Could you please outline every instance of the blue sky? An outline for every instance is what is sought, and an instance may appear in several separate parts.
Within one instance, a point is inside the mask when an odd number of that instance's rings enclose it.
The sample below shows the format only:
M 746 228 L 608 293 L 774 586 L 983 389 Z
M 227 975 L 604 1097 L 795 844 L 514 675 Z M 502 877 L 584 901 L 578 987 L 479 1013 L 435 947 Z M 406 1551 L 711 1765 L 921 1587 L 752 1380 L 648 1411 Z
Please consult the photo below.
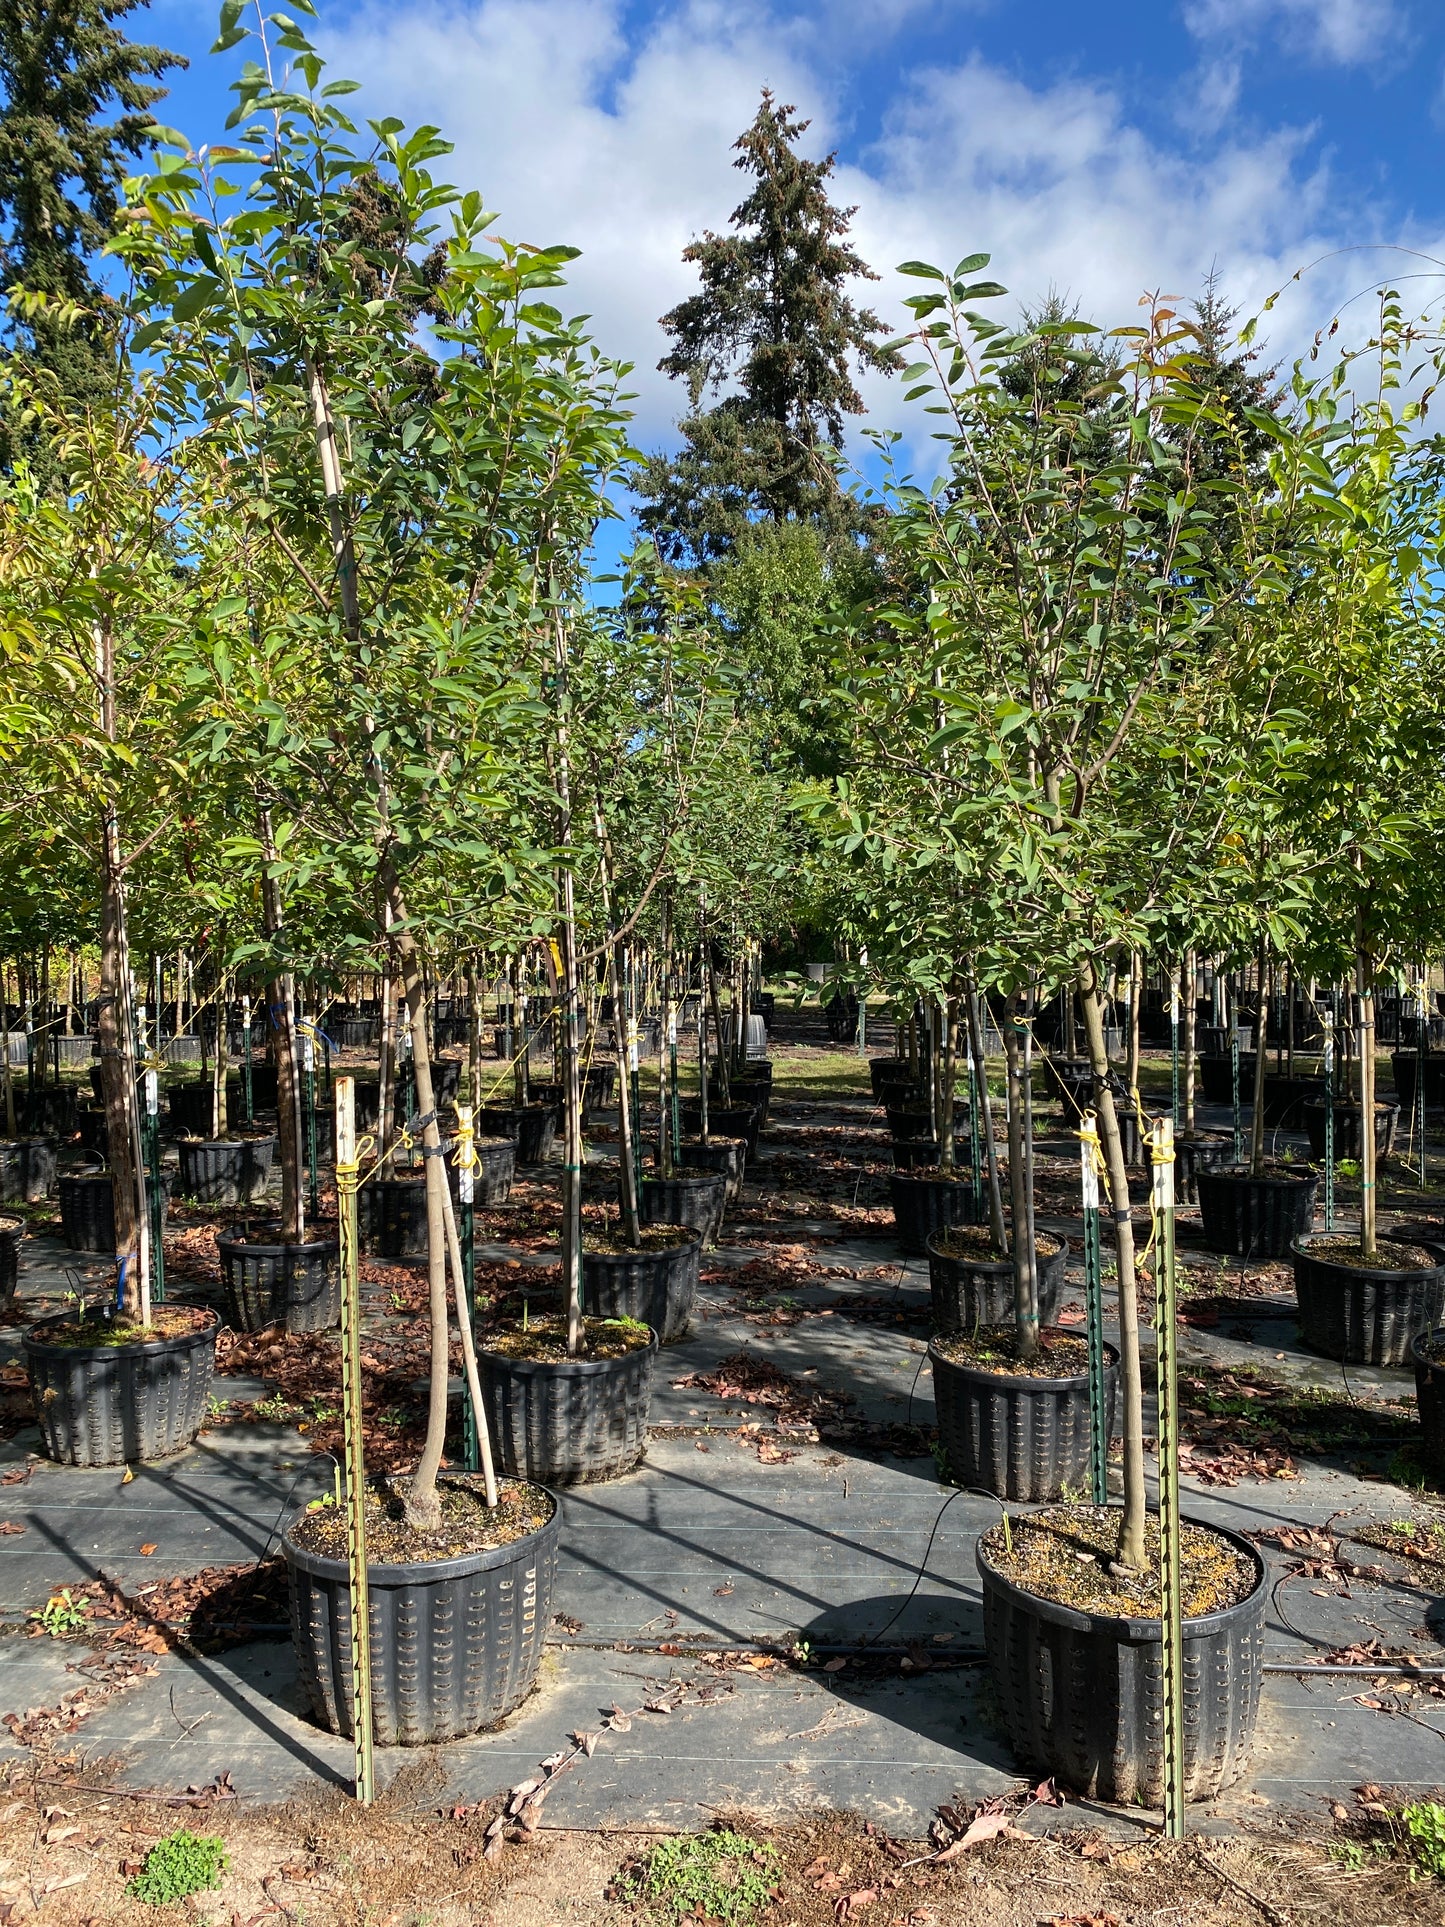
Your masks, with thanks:
M 839 152 L 839 195 L 859 205 L 854 236 L 883 279 L 868 297 L 892 326 L 906 289 L 891 269 L 911 255 L 950 262 L 975 248 L 992 252 L 998 277 L 1025 300 L 1057 287 L 1102 323 L 1128 322 L 1143 288 L 1191 295 L 1212 262 L 1246 311 L 1322 251 L 1392 240 L 1445 257 L 1445 4 L 1437 0 L 1110 0 L 1090 8 L 1046 0 L 676 0 L 669 5 L 590 0 L 321 0 L 312 31 L 332 70 L 363 81 L 362 111 L 437 123 L 458 146 L 447 176 L 482 191 L 505 233 L 583 248 L 573 276 L 574 309 L 589 312 L 605 349 L 638 363 L 640 439 L 664 440 L 681 399 L 653 367 L 664 346 L 656 318 L 694 285 L 679 253 L 696 232 L 723 225 L 742 188 L 727 151 L 766 82 L 813 119 L 810 147 Z M 128 27 L 192 57 L 159 114 L 197 140 L 220 138 L 232 57 L 209 59 L 216 9 L 192 0 L 157 0 Z M 1351 254 L 1319 268 L 1270 318 L 1274 349 L 1293 354 L 1348 293 L 1407 264 Z M 876 382 L 866 392 L 874 422 L 898 419 L 897 393 Z

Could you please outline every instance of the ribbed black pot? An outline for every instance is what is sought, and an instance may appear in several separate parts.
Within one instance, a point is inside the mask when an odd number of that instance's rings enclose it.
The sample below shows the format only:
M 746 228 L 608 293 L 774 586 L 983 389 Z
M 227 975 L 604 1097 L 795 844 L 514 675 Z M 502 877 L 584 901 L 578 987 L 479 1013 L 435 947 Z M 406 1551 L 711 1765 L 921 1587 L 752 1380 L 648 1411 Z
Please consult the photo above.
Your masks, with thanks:
M 17 1288 L 19 1247 L 27 1229 L 22 1219 L 0 1218 L 0 1306 L 9 1306 L 14 1299 Z
M 29 1092 L 17 1093 L 17 1122 L 20 1129 L 28 1133 L 57 1132 L 69 1136 L 76 1129 L 77 1093 L 73 1086 L 62 1085 Z
M 489 1136 L 510 1138 L 516 1147 L 516 1162 L 523 1165 L 541 1164 L 555 1139 L 557 1118 L 549 1105 L 480 1107 L 474 1114 L 475 1127 Z
M 883 1099 L 885 1083 L 911 1082 L 910 1068 L 906 1059 L 897 1057 L 880 1056 L 869 1059 L 869 1072 L 874 1099 Z
M 65 1174 L 59 1177 L 58 1184 L 63 1239 L 71 1249 L 110 1254 L 116 1250 L 112 1173 Z M 175 1178 L 174 1171 L 166 1170 L 160 1174 L 160 1188 L 163 1199 L 169 1202 Z M 147 1177 L 148 1192 L 155 1182 Z
M 749 1105 L 724 1106 L 710 1102 L 708 1110 L 708 1133 L 743 1139 L 746 1144 L 748 1159 L 756 1159 L 761 1129 L 761 1119 L 756 1107 Z M 702 1118 L 701 1101 L 696 1098 L 680 1099 L 680 1120 L 683 1130 L 690 1135 L 700 1133 Z
M 180 1194 L 206 1203 L 229 1206 L 260 1201 L 264 1197 L 277 1147 L 276 1138 L 253 1140 L 212 1140 L 182 1139 L 178 1145 Z
M 938 1249 L 938 1232 L 925 1241 L 929 1262 L 931 1303 L 934 1326 L 940 1332 L 972 1331 L 978 1326 L 1006 1323 L 1014 1317 L 1014 1271 L 1012 1258 L 988 1260 L 956 1257 Z M 1053 1324 L 1066 1273 L 1068 1246 L 1063 1240 L 1053 1240 L 1058 1248 L 1049 1252 L 1035 1247 L 1040 1322 Z
M 371 1661 L 371 1701 L 374 1739 L 380 1744 L 423 1745 L 448 1741 L 495 1726 L 533 1691 L 550 1622 L 561 1514 L 554 1500 L 552 1517 L 542 1528 L 503 1547 L 444 1560 L 391 1565 L 367 1562 Z M 290 1576 L 292 1638 L 299 1671 L 315 1718 L 332 1732 L 351 1735 L 354 1686 L 348 1562 L 320 1557 L 295 1545 L 288 1530 L 281 1541 Z
M 77 1129 L 80 1146 L 83 1150 L 95 1156 L 104 1157 L 108 1148 L 108 1132 L 106 1114 L 100 1106 L 81 1107 L 77 1114 Z
M 332 1019 L 326 1026 L 327 1034 L 339 1051 L 365 1049 L 379 1043 L 379 1023 L 373 1019 L 358 1017 Z
M 1233 1134 L 1213 1133 L 1176 1136 L 1175 1142 L 1176 1163 L 1174 1176 L 1176 1204 L 1198 1204 L 1198 1175 L 1201 1170 L 1212 1169 L 1233 1160 Z
M 1445 1330 L 1438 1326 L 1415 1334 L 1410 1343 L 1410 1358 L 1415 1374 L 1417 1400 L 1425 1454 L 1436 1468 L 1445 1465 L 1445 1363 L 1424 1354 L 1425 1343 L 1438 1344 L 1445 1339 Z
M 477 1166 L 473 1178 L 473 1201 L 476 1206 L 498 1206 L 508 1202 L 514 1180 L 517 1160 L 517 1146 L 510 1137 L 480 1137 L 473 1140 Z
M 1336 1102 L 1331 1105 L 1334 1117 L 1333 1151 L 1336 1158 L 1357 1158 L 1360 1154 L 1359 1105 Z M 1326 1153 L 1326 1107 L 1322 1100 L 1306 1102 L 1302 1108 L 1302 1121 L 1308 1136 L 1311 1154 L 1322 1160 Z M 1399 1104 L 1377 1101 L 1375 1107 L 1375 1149 L 1378 1156 L 1387 1155 L 1392 1148 L 1400 1111 Z
M 61 1345 L 46 1341 L 47 1328 L 67 1321 L 69 1314 L 42 1321 L 25 1332 L 22 1340 L 44 1452 L 58 1462 L 82 1466 L 100 1466 L 164 1458 L 191 1445 L 205 1419 L 212 1380 L 219 1319 L 212 1312 L 199 1330 L 180 1337 L 154 1338 L 123 1347 Z
M 251 1070 L 253 1106 L 257 1110 L 274 1110 L 278 1103 L 278 1072 L 275 1065 L 265 1062 L 253 1062 Z M 240 1079 L 238 1074 L 236 1082 L 238 1094 L 240 1089 Z
M 935 1138 L 911 1140 L 893 1140 L 890 1149 L 894 1168 L 900 1171 L 931 1170 L 939 1166 L 940 1148 Z
M 954 1180 L 895 1170 L 889 1178 L 891 1200 L 899 1242 L 906 1253 L 924 1255 L 929 1235 L 950 1225 L 978 1222 L 972 1180 L 964 1175 Z
M 56 1186 L 58 1141 L 47 1136 L 0 1141 L 0 1203 L 37 1202 L 46 1197 Z
M 1319 1179 L 1317 1175 L 1253 1177 L 1239 1166 L 1197 1171 L 1198 1200 L 1205 1243 L 1210 1249 L 1253 1260 L 1280 1259 L 1288 1256 L 1295 1239 L 1310 1231 Z
M 1081 1107 L 1092 1100 L 1093 1083 L 1092 1068 L 1087 1060 L 1047 1056 L 1042 1060 L 1048 1092 L 1069 1107 Z
M 648 1345 L 613 1359 L 551 1363 L 521 1360 L 482 1350 L 477 1357 L 484 1406 L 499 1467 L 507 1473 L 557 1487 L 604 1481 L 630 1471 L 645 1453 L 648 1416 L 658 1340 L 655 1330 Z
M 1213 1105 L 1230 1106 L 1233 1100 L 1233 1073 L 1231 1056 L 1227 1051 L 1219 1054 L 1201 1053 L 1196 1060 L 1199 1092 L 1204 1101 Z M 1240 1081 L 1241 1101 L 1247 1103 L 1252 1093 L 1252 1083 L 1246 1076 L 1246 1060 L 1241 1058 Z
M 176 1132 L 207 1138 L 212 1128 L 213 1104 L 213 1090 L 208 1080 L 174 1085 L 166 1093 L 171 1129 Z
M 650 1251 L 590 1251 L 583 1247 L 582 1272 L 584 1305 L 587 1315 L 611 1318 L 628 1317 L 652 1327 L 662 1344 L 672 1344 L 686 1335 L 696 1300 L 702 1239 L 699 1235 L 673 1247 Z
M 752 1077 L 751 1072 L 746 1076 L 734 1074 L 730 1080 L 729 1091 L 732 1107 L 749 1107 L 757 1113 L 759 1130 L 765 1128 L 770 1108 L 772 1089 L 771 1077 L 764 1079 Z M 723 1092 L 720 1083 L 709 1081 L 709 1109 L 721 1108 Z
M 1403 1112 L 1410 1114 L 1415 1106 L 1419 1061 L 1415 1050 L 1393 1052 L 1391 1059 L 1395 1089 Z M 1445 1055 L 1432 1053 L 1427 1055 L 1425 1069 L 1425 1098 L 1427 1109 L 1445 1107 Z
M 1031 1772 L 1055 1776 L 1078 1797 L 1120 1804 L 1158 1806 L 1163 1796 L 1161 1730 L 1163 1694 L 1161 1621 L 1088 1614 L 1028 1594 L 996 1569 L 981 1539 L 975 1555 L 983 1583 L 985 1641 L 997 1702 L 1017 1760 Z M 1250 1542 L 1224 1528 L 1210 1527 L 1250 1560 L 1257 1578 L 1245 1600 L 1183 1623 L 1184 1793 L 1193 1801 L 1210 1800 L 1240 1777 L 1249 1762 L 1262 1690 L 1266 1576 L 1263 1561 Z
M 1089 1475 L 1091 1435 L 1088 1371 L 1070 1379 L 999 1374 L 945 1358 L 930 1345 L 940 1447 L 949 1481 L 962 1486 L 979 1487 L 1013 1501 L 1035 1502 L 1059 1498 L 1066 1486 L 1082 1485 Z M 1112 1436 L 1118 1354 L 1106 1345 L 1106 1436 Z
M 359 1247 L 362 1253 L 385 1259 L 425 1259 L 428 1254 L 428 1230 L 425 1176 L 386 1179 L 366 1178 L 357 1192 Z M 454 1165 L 445 1166 L 454 1202 L 457 1194 L 457 1176 Z
M 727 1191 L 726 1174 L 719 1172 L 683 1169 L 670 1178 L 645 1176 L 642 1181 L 639 1203 L 642 1222 L 648 1224 L 681 1225 L 698 1231 L 706 1245 L 716 1245 L 726 1211 Z
M 593 1106 L 597 1108 L 606 1108 L 614 1102 L 616 1093 L 616 1067 L 610 1063 L 590 1065 L 585 1073 L 584 1081 L 590 1093 Z
M 745 1139 L 716 1137 L 710 1133 L 709 1142 L 704 1144 L 700 1138 L 684 1138 L 680 1145 L 680 1161 L 687 1168 L 722 1174 L 726 1180 L 726 1201 L 734 1204 L 740 1196 L 746 1167 L 747 1148 Z
M 219 1236 L 217 1241 L 228 1324 L 235 1330 L 252 1332 L 282 1323 L 291 1334 L 330 1330 L 339 1323 L 341 1306 L 340 1244 L 336 1239 L 312 1239 L 299 1244 L 255 1238 Z
M 923 1104 L 888 1105 L 886 1109 L 888 1127 L 895 1144 L 933 1139 L 935 1131 L 935 1122 L 931 1108 Z
M 1435 1261 L 1427 1267 L 1407 1271 L 1369 1267 L 1361 1262 L 1325 1256 L 1313 1249 L 1326 1234 L 1301 1237 L 1292 1248 L 1301 1337 L 1312 1349 L 1349 1364 L 1398 1365 L 1408 1362 L 1411 1338 L 1445 1318 L 1445 1243 L 1431 1246 Z

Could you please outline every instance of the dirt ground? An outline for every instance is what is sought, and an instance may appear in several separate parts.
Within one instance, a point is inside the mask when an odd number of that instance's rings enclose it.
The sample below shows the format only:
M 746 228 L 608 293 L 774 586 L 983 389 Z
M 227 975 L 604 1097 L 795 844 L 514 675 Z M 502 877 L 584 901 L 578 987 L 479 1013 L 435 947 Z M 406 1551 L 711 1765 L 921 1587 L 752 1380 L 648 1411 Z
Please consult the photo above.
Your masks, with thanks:
M 502 1807 L 438 1808 L 436 1785 L 420 1762 L 367 1814 L 338 1795 L 261 1811 L 207 1791 L 186 1805 L 119 1795 L 93 1768 L 78 1776 L 61 1763 L 37 1758 L 0 1769 L 0 1921 L 7 1927 L 38 1919 L 59 1927 L 131 1927 L 143 1921 L 185 1920 L 224 1927 L 540 1927 L 677 1922 L 678 1914 L 627 1899 L 628 1879 L 657 1836 L 492 1826 Z M 1177 1927 L 1386 1927 L 1397 1922 L 1445 1923 L 1445 1882 L 1411 1875 L 1408 1862 L 1382 1842 L 1380 1825 L 1353 1813 L 1332 1840 L 1261 1834 L 1253 1838 L 1121 1842 L 1070 1821 L 1070 1815 L 1034 1807 L 1028 1834 L 1012 1829 L 1018 1809 L 972 1825 L 982 1838 L 952 1847 L 969 1830 L 969 1816 L 945 1807 L 929 1842 L 901 1842 L 854 1816 L 824 1811 L 774 1825 L 745 1815 L 719 1816 L 777 1853 L 772 1898 L 751 1920 L 761 1927 Z M 220 1888 L 162 1908 L 130 1899 L 124 1888 L 154 1842 L 178 1828 L 223 1838 L 231 1863 Z M 503 1843 L 487 1851 L 488 1829 Z

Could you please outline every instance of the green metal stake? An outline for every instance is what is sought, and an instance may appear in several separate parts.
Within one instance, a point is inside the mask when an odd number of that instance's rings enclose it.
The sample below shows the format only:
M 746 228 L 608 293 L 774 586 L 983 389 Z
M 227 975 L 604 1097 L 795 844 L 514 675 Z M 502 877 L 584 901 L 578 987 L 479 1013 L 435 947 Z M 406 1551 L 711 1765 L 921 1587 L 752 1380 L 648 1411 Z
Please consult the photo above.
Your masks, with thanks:
M 1108 1504 L 1108 1439 L 1106 1425 L 1106 1361 L 1104 1348 L 1099 1176 L 1102 1161 L 1095 1112 L 1084 1111 L 1081 1121 L 1081 1169 L 1084 1233 L 1084 1259 L 1087 1339 L 1089 1364 L 1091 1444 L 1090 1459 L 1093 1503 L 1100 1505 Z
M 1326 1088 L 1326 1193 L 1326 1232 L 1335 1230 L 1335 1015 L 1332 1010 L 1321 1010 L 1320 1021 L 1324 1027 L 1324 1044 L 1320 1055 Z
M 1185 1837 L 1182 1592 L 1180 1562 L 1177 1300 L 1176 1279 L 1173 1124 L 1162 1117 L 1155 1122 L 1152 1146 L 1152 1205 L 1160 1235 L 1161 1250 L 1156 1262 L 1156 1335 L 1158 1370 L 1158 1405 L 1162 1695 L 1163 1701 L 1164 1833 L 1171 1840 Z
M 982 1120 L 982 1090 L 979 1067 L 970 1054 L 970 1105 L 969 1110 L 971 1171 L 974 1223 L 984 1223 L 984 1198 Z
M 1233 1157 L 1236 1164 L 1243 1160 L 1243 1144 L 1241 1119 L 1240 1058 L 1238 1034 L 1237 1008 L 1233 1014 L 1235 1019 L 1231 1029 L 1232 1098 L 1233 1110 Z
M 670 1070 L 672 1161 L 675 1168 L 681 1161 L 680 1100 L 678 1070 L 677 1019 L 675 1007 L 669 1013 L 668 1039 Z
M 1179 1040 L 1180 1006 L 1179 987 L 1177 973 L 1171 983 L 1170 1021 L 1171 1039 L 1171 1119 L 1177 1132 L 1179 1124 L 1179 1095 L 1180 1073 Z
M 458 1103 L 456 1110 L 458 1125 L 455 1160 L 458 1177 L 458 1232 L 462 1265 L 463 1317 L 474 1324 L 474 1172 L 476 1167 L 472 1108 Z M 469 1379 L 464 1372 L 462 1391 L 462 1426 L 464 1467 L 471 1474 L 482 1469 L 477 1417 L 471 1395 Z
M 242 1084 L 245 1122 L 248 1127 L 254 1124 L 253 1078 L 252 1067 L 252 1023 L 251 1000 L 249 995 L 244 995 L 242 1001 L 243 1057 Z
M 335 1137 L 342 1280 L 342 1393 L 346 1487 L 355 1793 L 358 1804 L 371 1805 L 375 1795 L 371 1682 L 371 1637 L 366 1523 L 357 1212 L 358 1165 L 355 1126 L 355 1085 L 352 1076 L 337 1079 L 335 1094 Z

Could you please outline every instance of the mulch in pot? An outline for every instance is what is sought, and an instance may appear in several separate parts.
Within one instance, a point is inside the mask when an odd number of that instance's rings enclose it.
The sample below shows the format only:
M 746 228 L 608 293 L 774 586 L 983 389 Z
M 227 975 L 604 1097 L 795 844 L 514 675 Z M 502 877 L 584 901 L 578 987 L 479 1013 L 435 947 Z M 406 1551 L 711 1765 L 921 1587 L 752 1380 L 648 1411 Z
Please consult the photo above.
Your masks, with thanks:
M 1009 1542 L 1002 1521 L 982 1537 L 989 1558 L 1006 1577 L 1033 1596 L 1085 1613 L 1116 1617 L 1158 1618 L 1160 1609 L 1159 1577 L 1160 1533 L 1157 1513 L 1145 1519 L 1145 1545 L 1149 1571 L 1131 1572 L 1114 1567 L 1120 1523 L 1119 1507 L 1059 1506 L 1008 1522 Z M 1255 1565 L 1223 1537 L 1204 1527 L 1183 1523 L 1180 1530 L 1182 1616 L 1188 1620 L 1218 1611 L 1246 1599 L 1257 1583 Z
M 1027 1360 L 1020 1355 L 1016 1328 L 1011 1325 L 982 1326 L 978 1331 L 934 1335 L 931 1349 L 941 1357 L 958 1365 L 1003 1376 L 1067 1379 L 1082 1376 L 1088 1372 L 1088 1346 L 1085 1337 L 1053 1327 L 1041 1327 L 1037 1352 Z
M 994 1244 L 991 1227 L 987 1225 L 959 1225 L 949 1227 L 934 1234 L 934 1243 L 945 1256 L 973 1263 L 1000 1263 L 1008 1261 L 1011 1255 Z M 1042 1231 L 1036 1234 L 1035 1244 L 1038 1258 L 1045 1259 L 1055 1255 L 1063 1245 L 1063 1240 L 1050 1232 Z
M 107 1311 L 100 1316 L 83 1316 L 49 1325 L 40 1336 L 45 1344 L 80 1347 L 119 1347 L 187 1336 L 213 1322 L 216 1314 L 203 1307 L 174 1304 L 164 1304 L 153 1308 L 149 1327 L 127 1314 Z
M 696 1234 L 690 1227 L 667 1225 L 643 1225 L 639 1227 L 639 1236 L 636 1245 L 629 1242 L 620 1227 L 615 1224 L 603 1227 L 589 1224 L 584 1228 L 583 1254 L 623 1255 L 636 1252 L 650 1253 L 682 1247 L 694 1241 Z
M 615 1359 L 647 1348 L 652 1341 L 651 1329 L 628 1320 L 587 1317 L 582 1320 L 582 1343 L 577 1355 L 567 1353 L 567 1321 L 564 1316 L 550 1315 L 530 1320 L 527 1327 L 499 1331 L 486 1336 L 485 1350 L 513 1360 L 542 1363 L 594 1362 Z
M 1349 1267 L 1379 1272 L 1400 1271 L 1415 1271 L 1433 1268 L 1441 1262 L 1439 1256 L 1417 1245 L 1401 1244 L 1382 1237 L 1377 1243 L 1376 1250 L 1369 1258 L 1362 1257 L 1359 1236 L 1346 1233 L 1336 1236 L 1311 1236 L 1308 1247 L 1310 1257 Z
M 480 1479 L 474 1482 L 445 1477 L 437 1482 L 443 1522 L 439 1532 L 419 1532 L 406 1521 L 404 1505 L 405 1480 L 368 1480 L 366 1496 L 367 1565 L 429 1563 L 492 1550 L 514 1543 L 547 1525 L 556 1510 L 555 1502 L 544 1488 L 523 1480 L 498 1480 L 498 1506 L 488 1508 Z M 313 1502 L 289 1532 L 289 1540 L 304 1551 L 329 1559 L 347 1559 L 347 1512 L 328 1498 Z

